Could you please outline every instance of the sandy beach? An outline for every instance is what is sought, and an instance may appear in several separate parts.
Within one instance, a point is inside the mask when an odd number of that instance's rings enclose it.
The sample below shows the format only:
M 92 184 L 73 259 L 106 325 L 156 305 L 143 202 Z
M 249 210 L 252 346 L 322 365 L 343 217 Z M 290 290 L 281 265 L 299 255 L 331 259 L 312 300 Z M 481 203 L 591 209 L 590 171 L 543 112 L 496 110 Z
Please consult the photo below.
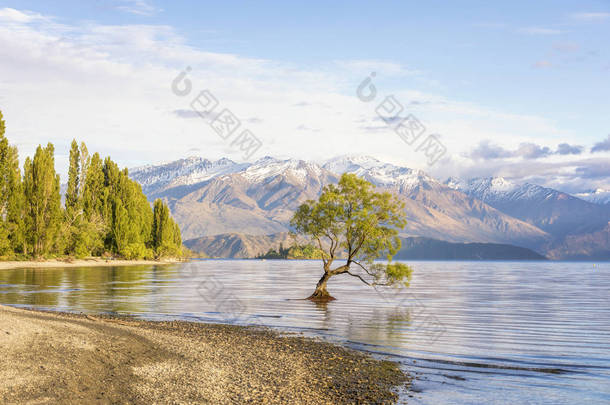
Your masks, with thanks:
M 0 403 L 15 404 L 79 403 L 98 404 L 200 403 L 221 404 L 263 403 L 274 404 L 314 404 L 395 403 L 397 396 L 393 391 L 396 386 L 406 386 L 408 380 L 395 363 L 375 360 L 361 353 L 317 340 L 295 336 L 285 337 L 266 329 L 182 322 L 151 322 L 105 317 L 42 312 L 0 306 Z
M 60 260 L 26 261 L 0 261 L 0 270 L 8 269 L 31 268 L 49 268 L 72 267 L 101 267 L 145 265 L 159 265 L 180 263 L 184 261 L 176 259 L 164 259 L 159 261 L 145 260 L 109 260 L 98 258 L 90 258 L 86 259 Z

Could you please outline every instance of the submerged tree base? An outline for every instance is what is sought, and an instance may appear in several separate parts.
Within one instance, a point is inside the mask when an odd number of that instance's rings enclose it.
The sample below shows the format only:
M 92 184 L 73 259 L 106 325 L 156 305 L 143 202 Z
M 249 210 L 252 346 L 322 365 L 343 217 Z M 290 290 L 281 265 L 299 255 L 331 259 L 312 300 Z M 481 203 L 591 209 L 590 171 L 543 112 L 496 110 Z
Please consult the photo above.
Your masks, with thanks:
M 307 298 L 308 300 L 318 302 L 327 302 L 336 300 L 336 298 L 332 297 L 329 293 L 325 291 L 321 292 L 316 290 L 312 295 Z

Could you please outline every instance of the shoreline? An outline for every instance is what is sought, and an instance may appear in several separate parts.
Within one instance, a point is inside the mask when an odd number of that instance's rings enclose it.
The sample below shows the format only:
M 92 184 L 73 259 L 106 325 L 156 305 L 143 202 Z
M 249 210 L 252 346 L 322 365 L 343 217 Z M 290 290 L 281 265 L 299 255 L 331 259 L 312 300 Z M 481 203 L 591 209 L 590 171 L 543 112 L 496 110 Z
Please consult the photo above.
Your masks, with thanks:
M 159 261 L 151 260 L 128 260 L 116 259 L 110 260 L 99 258 L 88 258 L 86 259 L 75 259 L 71 260 L 65 259 L 57 259 L 36 261 L 32 260 L 28 261 L 0 261 L 0 270 L 28 268 L 59 268 L 82 267 L 101 267 L 124 266 L 147 265 L 165 265 L 182 263 L 186 262 L 181 259 L 164 259 Z
M 120 317 L 48 312 L 16 308 L 0 305 L 0 403 L 44 402 L 63 403 L 212 403 L 229 404 L 240 403 L 301 404 L 394 403 L 399 399 L 394 390 L 408 385 L 409 379 L 394 362 L 373 359 L 370 355 L 317 339 L 283 335 L 266 328 L 173 321 L 153 322 Z

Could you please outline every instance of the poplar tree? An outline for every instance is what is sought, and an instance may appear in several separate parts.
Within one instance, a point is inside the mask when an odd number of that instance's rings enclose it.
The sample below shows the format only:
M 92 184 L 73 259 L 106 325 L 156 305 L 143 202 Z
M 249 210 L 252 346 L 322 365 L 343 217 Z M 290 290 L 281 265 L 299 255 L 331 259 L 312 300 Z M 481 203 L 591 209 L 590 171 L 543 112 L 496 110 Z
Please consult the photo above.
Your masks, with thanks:
M 171 231 L 169 228 L 169 210 L 167 206 L 161 199 L 157 199 L 154 203 L 153 228 L 152 229 L 152 244 L 155 251 L 159 251 L 163 246 L 164 242 L 169 238 L 169 234 Z
M 180 256 L 182 243 L 180 231 L 178 226 L 171 217 L 169 208 L 162 200 L 158 199 L 154 202 L 152 234 L 152 245 L 157 257 L 170 256 Z
M 78 193 L 80 198 L 83 198 L 84 190 L 86 182 L 86 178 L 90 163 L 90 158 L 88 150 L 85 143 L 81 142 L 79 154 L 80 160 L 80 171 L 79 188 Z
M 40 257 L 52 253 L 57 253 L 59 249 L 58 244 L 58 234 L 60 229 L 62 212 L 61 208 L 60 185 L 59 175 L 55 173 L 54 156 L 54 147 L 50 142 L 46 148 L 38 147 L 33 159 L 27 157 L 24 168 L 25 219 L 26 237 L 26 243 L 29 247 L 34 257 Z
M 8 172 L 9 148 L 8 140 L 5 136 L 5 124 L 2 113 L 0 111 L 0 257 L 10 253 L 10 245 L 9 232 L 6 221 L 7 213 L 9 191 Z
M 84 185 L 86 177 L 86 170 L 88 166 L 88 150 L 83 142 L 79 148 L 77 141 L 72 140 L 69 163 L 68 182 L 65 200 L 65 213 L 64 232 L 66 239 L 66 253 L 81 258 L 90 256 L 95 248 L 100 246 L 98 240 L 102 229 L 97 227 L 95 223 L 88 220 L 84 217 L 83 204 L 83 197 Z
M 17 148 L 9 145 L 5 135 L 5 124 L 0 111 L 0 256 L 5 257 L 20 254 L 42 257 L 52 254 L 66 254 L 81 257 L 110 253 L 133 259 L 180 255 L 182 251 L 182 241 L 179 227 L 170 216 L 169 208 L 161 201 L 156 202 L 154 211 L 139 184 L 130 179 L 127 169 L 120 170 L 117 164 L 109 158 L 103 160 L 97 152 L 90 157 L 86 144 L 73 140 L 71 144 L 67 189 L 65 196 L 65 210 L 61 207 L 60 179 L 55 170 L 54 147 L 50 142 L 45 148 L 38 146 L 34 158 L 26 158 L 22 179 Z
M 70 211 L 70 215 L 75 215 L 79 208 L 80 173 L 80 164 L 81 166 L 80 151 L 77 142 L 73 139 L 71 146 L 69 161 L 68 183 L 65 198 L 65 203 L 66 211 Z
M 85 216 L 89 221 L 93 220 L 96 215 L 101 217 L 103 206 L 105 178 L 103 168 L 103 164 L 100 155 L 96 152 L 91 158 L 87 169 L 83 191 L 83 207 Z
M 0 112 L 0 256 L 12 255 L 16 252 L 23 252 L 24 248 L 23 243 L 23 190 L 21 184 L 21 175 L 17 148 L 9 145 L 8 139 L 5 136 L 5 124 L 1 110 Z
M 6 214 L 6 223 L 12 252 L 17 253 L 27 253 L 27 249 L 25 245 L 24 213 L 25 205 L 25 200 L 20 168 L 18 151 L 16 147 L 9 147 L 8 162 L 8 191 Z

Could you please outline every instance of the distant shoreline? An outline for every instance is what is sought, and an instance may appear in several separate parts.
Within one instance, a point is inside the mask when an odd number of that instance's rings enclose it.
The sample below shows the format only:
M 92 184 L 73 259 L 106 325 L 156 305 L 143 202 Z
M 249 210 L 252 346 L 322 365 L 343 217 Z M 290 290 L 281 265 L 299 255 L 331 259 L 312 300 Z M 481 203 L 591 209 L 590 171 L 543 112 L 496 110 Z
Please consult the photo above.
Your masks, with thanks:
M 83 259 L 65 260 L 59 259 L 35 261 L 0 261 L 0 270 L 28 268 L 60 268 L 83 267 L 101 267 L 124 266 L 147 265 L 164 265 L 181 263 L 185 260 L 177 259 L 164 259 L 159 261 L 147 260 L 110 260 L 99 258 L 89 258 L 87 259 Z

